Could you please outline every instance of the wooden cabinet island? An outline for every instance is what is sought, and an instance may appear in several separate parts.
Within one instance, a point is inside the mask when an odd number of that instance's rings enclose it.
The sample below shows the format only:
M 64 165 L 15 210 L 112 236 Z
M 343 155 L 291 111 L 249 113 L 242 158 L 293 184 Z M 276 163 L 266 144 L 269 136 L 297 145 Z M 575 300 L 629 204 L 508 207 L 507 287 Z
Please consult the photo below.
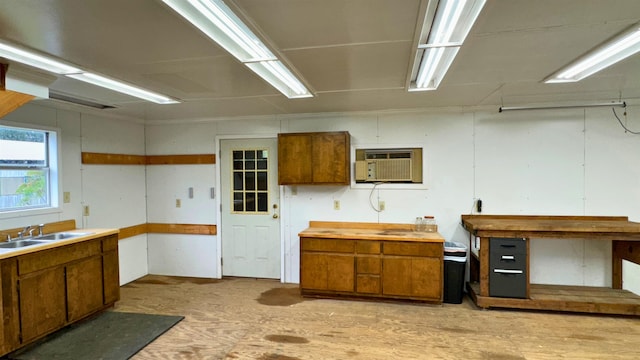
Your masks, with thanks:
M 403 224 L 328 222 L 311 221 L 309 227 L 300 233 L 300 288 L 303 296 L 406 300 L 441 303 L 443 295 L 443 250 L 444 240 L 434 227 L 432 232 L 421 232 L 413 231 L 415 225 Z

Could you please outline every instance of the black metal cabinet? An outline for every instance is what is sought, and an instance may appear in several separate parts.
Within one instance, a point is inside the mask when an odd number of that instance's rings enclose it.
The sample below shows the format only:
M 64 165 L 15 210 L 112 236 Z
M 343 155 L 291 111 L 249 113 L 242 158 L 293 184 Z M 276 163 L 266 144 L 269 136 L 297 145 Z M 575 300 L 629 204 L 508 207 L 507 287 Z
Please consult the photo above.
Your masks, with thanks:
M 522 238 L 490 238 L 490 263 L 489 286 L 489 295 L 493 297 L 527 298 L 527 248 L 526 239 Z

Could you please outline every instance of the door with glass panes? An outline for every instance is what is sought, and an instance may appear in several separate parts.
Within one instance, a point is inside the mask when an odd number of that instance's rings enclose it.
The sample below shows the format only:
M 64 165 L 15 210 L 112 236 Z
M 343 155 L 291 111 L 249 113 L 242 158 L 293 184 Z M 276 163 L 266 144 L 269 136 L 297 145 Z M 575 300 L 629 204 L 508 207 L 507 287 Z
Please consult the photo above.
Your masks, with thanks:
M 279 189 L 277 183 L 277 138 L 267 139 L 243 139 L 221 140 L 220 158 L 221 174 L 221 223 L 222 259 L 222 276 L 230 276 L 266 278 L 280 278 L 281 245 L 280 236 L 279 201 Z

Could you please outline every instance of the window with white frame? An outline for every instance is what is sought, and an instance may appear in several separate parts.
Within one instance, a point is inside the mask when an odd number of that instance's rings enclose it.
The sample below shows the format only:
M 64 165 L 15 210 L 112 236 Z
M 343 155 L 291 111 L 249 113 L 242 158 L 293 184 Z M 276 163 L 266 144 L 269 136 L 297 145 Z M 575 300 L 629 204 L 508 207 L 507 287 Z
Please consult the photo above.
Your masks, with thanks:
M 57 197 L 58 193 L 57 188 L 57 132 L 52 130 L 34 129 L 0 125 L 0 213 L 21 210 L 51 208 L 57 206 L 58 202 Z

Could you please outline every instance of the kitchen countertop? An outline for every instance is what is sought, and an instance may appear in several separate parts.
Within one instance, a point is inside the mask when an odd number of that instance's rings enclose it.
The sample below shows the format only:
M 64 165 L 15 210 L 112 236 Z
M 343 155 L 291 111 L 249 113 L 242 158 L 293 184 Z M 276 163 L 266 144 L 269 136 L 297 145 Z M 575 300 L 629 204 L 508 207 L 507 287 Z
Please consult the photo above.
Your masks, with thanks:
M 317 222 L 311 221 L 310 227 L 299 233 L 298 235 L 305 238 L 336 239 L 378 240 L 393 241 L 418 242 L 425 242 L 442 243 L 446 240 L 436 231 L 429 232 L 413 231 L 413 225 L 407 224 L 362 223 L 330 222 Z
M 68 239 L 54 240 L 49 240 L 45 241 L 41 244 L 33 245 L 17 248 L 8 249 L 0 248 L 0 260 L 22 255 L 72 244 L 119 233 L 119 229 L 107 229 L 96 228 L 92 229 L 78 229 L 63 231 L 65 233 L 90 233 L 88 234 Z M 21 239 L 23 240 L 38 240 L 37 238 L 31 239 L 32 238 Z M 12 241 L 19 241 L 20 239 L 15 239 Z

